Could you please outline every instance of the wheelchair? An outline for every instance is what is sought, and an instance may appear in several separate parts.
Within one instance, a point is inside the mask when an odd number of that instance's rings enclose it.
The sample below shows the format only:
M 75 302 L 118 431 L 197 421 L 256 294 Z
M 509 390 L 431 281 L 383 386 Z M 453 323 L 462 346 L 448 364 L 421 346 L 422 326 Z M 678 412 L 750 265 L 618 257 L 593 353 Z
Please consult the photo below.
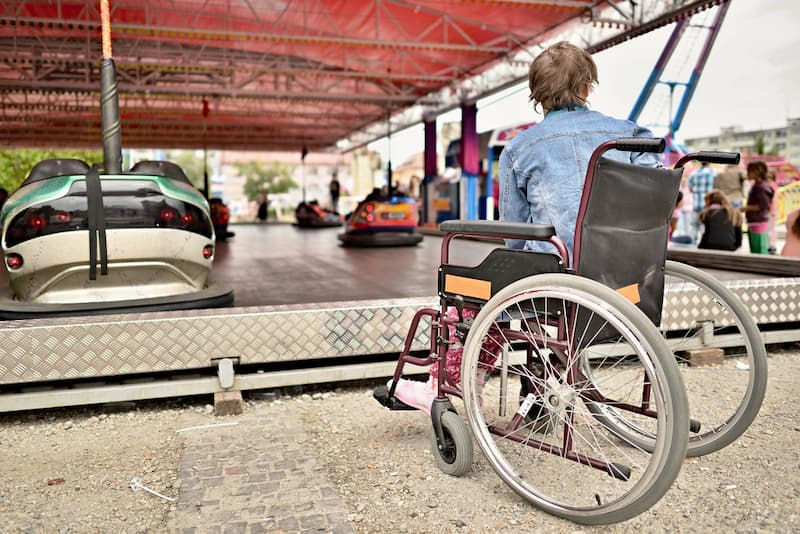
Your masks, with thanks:
M 661 498 L 675 480 L 686 454 L 705 454 L 735 440 L 751 422 L 763 396 L 760 362 L 764 346 L 750 315 L 731 292 L 702 272 L 666 261 L 667 230 L 686 160 L 730 163 L 739 155 L 706 151 L 685 157 L 672 169 L 645 168 L 601 157 L 607 150 L 663 152 L 664 140 L 632 138 L 610 141 L 597 148 L 590 160 L 577 219 L 573 262 L 551 226 L 483 221 L 446 221 L 439 226 L 444 232 L 438 288 L 441 307 L 420 309 L 414 316 L 390 386 L 378 388 L 373 396 L 389 409 L 409 409 L 393 394 L 406 364 L 438 366 L 438 392 L 431 408 L 433 453 L 437 466 L 448 475 L 461 476 L 471 469 L 473 436 L 495 472 L 526 501 L 555 515 L 583 524 L 607 524 L 626 520 L 647 510 Z M 736 329 L 745 346 L 750 378 L 734 415 L 689 419 L 696 403 L 688 399 L 683 377 L 686 372 L 675 356 L 692 345 L 695 332 L 710 330 L 687 325 L 683 337 L 673 340 L 661 329 L 666 280 L 675 279 L 704 291 L 725 313 L 725 333 Z M 495 249 L 476 267 L 449 264 L 451 244 L 459 236 L 550 241 L 558 254 Z M 453 343 L 450 332 L 464 345 L 459 378 L 447 374 L 445 354 Z M 426 357 L 411 356 L 410 348 L 422 322 L 428 322 L 430 347 Z M 469 429 L 458 415 L 450 397 L 462 398 Z

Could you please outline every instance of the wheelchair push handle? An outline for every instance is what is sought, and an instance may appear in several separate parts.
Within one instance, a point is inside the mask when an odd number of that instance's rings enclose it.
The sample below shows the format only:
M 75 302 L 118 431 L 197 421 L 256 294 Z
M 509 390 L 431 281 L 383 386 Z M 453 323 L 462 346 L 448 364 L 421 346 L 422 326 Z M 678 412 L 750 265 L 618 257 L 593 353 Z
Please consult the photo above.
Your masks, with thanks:
M 621 151 L 636 152 L 651 152 L 660 153 L 664 151 L 666 144 L 665 138 L 641 138 L 635 137 L 633 138 L 620 138 L 615 140 L 614 148 Z
M 679 159 L 674 166 L 676 168 L 683 167 L 685 163 L 692 161 L 696 161 L 709 163 L 738 165 L 740 161 L 740 154 L 736 152 L 708 151 L 699 151 L 699 152 L 687 154 Z
M 709 151 L 701 151 L 690 155 L 697 161 L 719 164 L 732 164 L 737 165 L 740 161 L 740 154 L 731 152 Z

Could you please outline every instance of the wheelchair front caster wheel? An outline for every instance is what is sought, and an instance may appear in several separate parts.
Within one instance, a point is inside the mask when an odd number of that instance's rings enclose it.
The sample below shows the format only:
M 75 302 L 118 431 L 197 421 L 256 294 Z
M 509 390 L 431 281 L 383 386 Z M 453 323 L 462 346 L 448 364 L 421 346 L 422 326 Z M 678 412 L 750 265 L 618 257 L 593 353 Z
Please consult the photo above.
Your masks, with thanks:
M 435 430 L 431 435 L 431 447 L 437 467 L 446 474 L 453 476 L 461 476 L 467 473 L 471 468 L 473 453 L 473 447 L 471 435 L 466 425 L 458 415 L 450 411 L 444 411 L 441 420 L 445 443 L 439 444 Z

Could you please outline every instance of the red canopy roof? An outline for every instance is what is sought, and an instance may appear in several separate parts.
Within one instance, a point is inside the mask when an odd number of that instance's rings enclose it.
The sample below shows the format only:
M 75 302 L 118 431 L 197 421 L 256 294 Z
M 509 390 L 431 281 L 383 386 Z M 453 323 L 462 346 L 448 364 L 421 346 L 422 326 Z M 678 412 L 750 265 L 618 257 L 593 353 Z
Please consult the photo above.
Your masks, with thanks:
M 492 79 L 495 86 L 523 77 L 530 57 L 515 58 L 520 49 L 547 40 L 570 26 L 605 25 L 604 13 L 617 18 L 616 34 L 633 32 L 646 25 L 626 1 L 610 7 L 605 0 L 464 1 L 448 0 L 282 0 L 111 0 L 112 45 L 118 73 L 123 147 L 198 148 L 269 150 L 331 149 L 339 141 L 414 106 L 440 110 L 462 96 L 476 97 L 493 87 L 480 86 L 465 94 L 461 83 L 503 66 L 508 72 Z M 100 148 L 99 67 L 101 52 L 100 1 L 22 1 L 0 3 L 0 148 L 28 146 Z M 720 0 L 672 2 L 706 8 Z M 650 20 L 666 13 L 652 10 Z

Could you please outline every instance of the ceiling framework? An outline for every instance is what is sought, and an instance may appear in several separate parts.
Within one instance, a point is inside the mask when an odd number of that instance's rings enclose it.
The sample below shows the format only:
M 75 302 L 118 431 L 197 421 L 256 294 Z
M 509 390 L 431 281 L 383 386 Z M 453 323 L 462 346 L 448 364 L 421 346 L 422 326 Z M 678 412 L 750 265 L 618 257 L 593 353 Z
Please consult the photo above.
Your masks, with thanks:
M 413 1 L 397 0 L 111 0 L 113 54 L 118 71 L 123 147 L 228 149 L 233 150 L 327 150 L 355 148 L 387 133 L 420 121 L 425 113 L 446 111 L 466 99 L 479 98 L 524 78 L 533 50 L 555 38 L 567 38 L 586 47 L 599 46 L 666 23 L 683 12 L 705 9 L 726 1 L 607 0 L 471 1 L 441 0 Z M 5 1 L 0 4 L 0 148 L 29 147 L 100 148 L 99 69 L 101 54 L 99 1 Z

